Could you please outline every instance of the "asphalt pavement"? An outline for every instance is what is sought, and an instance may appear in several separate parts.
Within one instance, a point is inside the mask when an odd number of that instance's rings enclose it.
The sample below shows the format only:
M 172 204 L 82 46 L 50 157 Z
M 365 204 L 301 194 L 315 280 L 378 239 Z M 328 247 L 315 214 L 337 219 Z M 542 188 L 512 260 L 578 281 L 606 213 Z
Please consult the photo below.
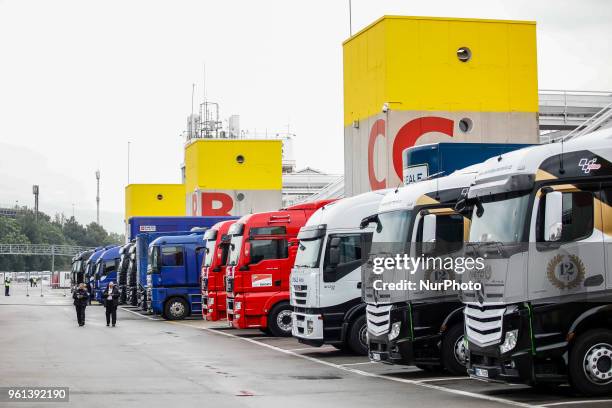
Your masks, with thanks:
M 70 402 L 0 402 L 0 406 L 33 407 L 87 406 L 92 407 L 262 407 L 268 408 L 331 407 L 419 407 L 566 407 L 597 408 L 612 407 L 612 399 L 591 399 L 574 395 L 567 386 L 545 391 L 524 386 L 487 383 L 467 378 L 428 373 L 414 367 L 401 367 L 369 362 L 367 358 L 348 354 L 329 346 L 318 348 L 303 345 L 292 338 L 272 338 L 257 330 L 231 330 L 222 322 L 205 322 L 198 318 L 171 323 L 156 316 L 143 315 L 133 308 L 123 307 L 118 311 L 118 327 L 106 327 L 103 307 L 94 304 L 86 309 L 86 326 L 79 328 L 69 292 L 61 289 L 46 289 L 34 288 L 27 297 L 25 285 L 13 284 L 11 297 L 0 296 L 0 387 L 37 387 L 62 386 L 70 389 Z

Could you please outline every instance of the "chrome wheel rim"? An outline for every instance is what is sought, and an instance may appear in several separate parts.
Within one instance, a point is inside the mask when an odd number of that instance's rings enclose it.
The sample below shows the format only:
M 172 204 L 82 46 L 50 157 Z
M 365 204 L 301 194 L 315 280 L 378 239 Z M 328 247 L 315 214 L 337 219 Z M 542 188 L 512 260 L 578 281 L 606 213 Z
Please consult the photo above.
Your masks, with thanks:
M 463 366 L 466 366 L 467 355 L 464 340 L 464 336 L 460 336 L 456 341 L 453 349 L 455 358 L 458 363 Z
M 593 384 L 600 385 L 604 385 L 612 383 L 612 345 L 605 343 L 598 343 L 590 348 L 585 354 L 583 361 L 583 368 L 586 376 Z
M 185 306 L 180 302 L 175 302 L 171 305 L 170 309 L 171 315 L 174 317 L 178 317 L 183 315 L 185 311 Z
M 362 347 L 366 350 L 368 350 L 367 330 L 367 325 L 365 324 L 360 328 L 359 333 L 359 341 Z
M 290 332 L 292 329 L 292 321 L 291 314 L 292 314 L 290 310 L 282 310 L 282 311 L 278 313 L 276 320 L 278 326 L 282 331 L 286 332 Z

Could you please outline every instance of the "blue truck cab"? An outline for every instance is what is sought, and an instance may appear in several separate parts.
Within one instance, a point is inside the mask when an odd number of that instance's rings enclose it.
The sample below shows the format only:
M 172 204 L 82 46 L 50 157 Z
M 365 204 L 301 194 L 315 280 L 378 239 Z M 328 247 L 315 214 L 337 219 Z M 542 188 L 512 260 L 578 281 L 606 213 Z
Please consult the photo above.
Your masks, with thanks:
M 95 272 L 96 262 L 101 255 L 109 248 L 105 247 L 96 247 L 93 253 L 86 262 L 84 270 L 84 283 L 89 283 L 93 290 L 94 284 L 94 278 Z M 92 295 L 90 292 L 90 296 Z
M 149 308 L 153 313 L 162 315 L 167 320 L 180 320 L 190 315 L 201 316 L 201 299 L 200 274 L 203 251 L 206 245 L 201 232 L 188 235 L 166 236 L 157 238 L 149 245 L 147 277 L 147 298 L 150 299 Z
M 448 176 L 455 171 L 486 160 L 495 156 L 522 148 L 532 146 L 531 144 L 484 143 L 445 142 L 420 145 L 405 149 L 402 153 L 402 168 L 404 185 L 439 176 Z
M 102 294 L 103 292 L 111 281 L 115 283 L 117 282 L 117 270 L 119 265 L 120 255 L 120 246 L 113 246 L 104 251 L 98 258 L 95 264 L 93 286 L 92 284 L 94 299 L 99 302 L 102 302 Z

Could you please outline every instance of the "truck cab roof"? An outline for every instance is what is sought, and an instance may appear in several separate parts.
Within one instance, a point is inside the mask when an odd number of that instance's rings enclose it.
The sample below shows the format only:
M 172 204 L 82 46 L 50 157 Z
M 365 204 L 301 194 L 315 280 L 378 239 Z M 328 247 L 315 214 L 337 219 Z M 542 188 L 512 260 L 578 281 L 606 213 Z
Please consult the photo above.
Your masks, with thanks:
M 154 246 L 165 245 L 169 245 L 176 244 L 174 245 L 189 244 L 198 244 L 203 243 L 203 235 L 201 234 L 180 235 L 174 236 L 165 236 L 159 237 L 152 241 L 150 245 Z

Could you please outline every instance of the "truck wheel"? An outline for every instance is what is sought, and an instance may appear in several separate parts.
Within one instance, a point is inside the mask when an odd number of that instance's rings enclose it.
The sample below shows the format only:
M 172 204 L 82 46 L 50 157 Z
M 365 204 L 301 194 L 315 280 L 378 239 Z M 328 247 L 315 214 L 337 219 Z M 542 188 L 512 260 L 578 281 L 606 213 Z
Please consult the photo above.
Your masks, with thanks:
M 275 305 L 269 313 L 268 318 L 268 327 L 272 335 L 278 337 L 290 337 L 292 334 L 292 316 L 291 316 L 293 309 L 288 303 L 281 303 L 276 305 Z
M 442 343 L 441 361 L 445 369 L 454 375 L 466 375 L 466 358 L 467 354 L 464 343 L 464 326 L 461 324 L 456 324 L 449 329 L 445 334 Z
M 367 324 L 365 315 L 362 315 L 355 319 L 349 329 L 348 344 L 349 348 L 356 354 L 361 355 L 368 355 L 367 327 Z
M 164 309 L 164 317 L 168 320 L 181 320 L 185 318 L 188 314 L 188 306 L 184 299 L 178 298 L 172 298 L 166 302 Z
M 612 331 L 604 329 L 597 329 L 588 331 L 580 335 L 576 341 L 570 353 L 569 364 L 570 379 L 573 387 L 586 396 L 598 396 L 607 395 L 612 393 Z

